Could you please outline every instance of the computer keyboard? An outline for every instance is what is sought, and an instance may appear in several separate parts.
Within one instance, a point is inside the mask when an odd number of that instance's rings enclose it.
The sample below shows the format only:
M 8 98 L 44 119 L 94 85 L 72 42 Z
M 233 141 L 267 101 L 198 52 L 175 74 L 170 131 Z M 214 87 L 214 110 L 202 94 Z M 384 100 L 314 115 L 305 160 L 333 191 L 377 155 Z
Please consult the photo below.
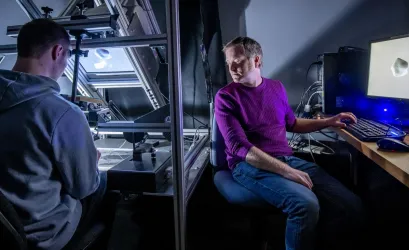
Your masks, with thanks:
M 401 139 L 405 137 L 406 133 L 395 127 L 382 123 L 371 120 L 364 119 L 360 118 L 362 119 L 358 119 L 357 123 L 349 123 L 345 129 L 360 140 L 367 142 L 375 142 L 383 138 L 388 137 L 392 138 Z

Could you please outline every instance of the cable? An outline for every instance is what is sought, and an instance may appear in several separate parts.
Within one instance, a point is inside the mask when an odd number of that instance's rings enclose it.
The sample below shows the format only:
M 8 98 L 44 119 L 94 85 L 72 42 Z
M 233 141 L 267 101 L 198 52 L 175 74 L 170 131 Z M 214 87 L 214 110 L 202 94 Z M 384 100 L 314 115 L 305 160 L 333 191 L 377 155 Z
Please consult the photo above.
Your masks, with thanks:
M 308 82 L 308 75 L 310 70 L 313 65 L 319 65 L 323 63 L 321 61 L 317 61 L 312 63 L 311 63 L 308 68 L 306 74 L 306 79 Z
M 198 122 L 204 126 L 206 126 L 207 128 L 208 124 L 206 124 L 198 119 L 189 114 L 185 112 L 182 112 L 186 115 L 187 115 L 191 117 Z M 163 95 L 163 93 L 160 94 L 165 98 L 166 101 L 167 99 L 168 103 L 170 102 L 168 98 Z
M 315 139 L 312 135 L 308 134 L 310 138 L 317 142 L 318 143 L 331 151 L 331 154 L 335 154 L 335 151 L 333 149 L 319 141 Z
M 315 92 L 310 96 L 308 100 L 307 104 L 308 106 L 312 98 L 315 94 L 321 94 L 324 92 L 322 91 L 317 91 Z
M 310 103 L 313 96 L 317 94 L 322 94 L 322 91 L 316 91 L 312 94 L 311 94 L 308 100 L 306 105 L 304 107 L 304 112 L 309 113 L 311 112 L 311 107 Z
M 293 146 L 293 142 L 297 141 L 301 135 L 296 133 L 293 133 L 292 137 L 289 141 L 288 144 L 291 146 Z M 297 136 L 299 137 L 296 137 Z
M 315 81 L 314 83 L 310 85 L 307 89 L 302 95 L 299 103 L 294 113 L 295 113 L 297 117 L 300 117 L 300 113 L 301 111 L 300 107 L 302 106 L 304 102 L 303 101 L 306 95 L 309 91 L 315 87 L 321 87 L 321 81 Z M 292 142 L 296 133 L 293 133 L 292 138 L 291 136 L 290 142 Z
M 317 81 L 315 82 L 308 87 L 306 91 L 302 94 L 299 105 L 297 107 L 295 111 L 296 114 L 298 110 L 301 106 L 302 106 L 303 102 L 304 99 L 307 94 L 311 89 L 312 88 L 317 85 L 321 84 L 321 81 Z
M 207 126 L 199 126 L 196 130 L 194 136 L 193 141 L 190 147 L 189 146 L 189 151 L 190 151 L 199 139 L 200 137 L 200 133 L 198 133 L 199 130 L 205 128 L 207 128 Z
M 311 146 L 311 142 L 310 133 L 308 133 L 309 148 L 310 150 L 309 149 L 312 158 L 314 162 L 315 164 L 316 162 L 312 152 Z

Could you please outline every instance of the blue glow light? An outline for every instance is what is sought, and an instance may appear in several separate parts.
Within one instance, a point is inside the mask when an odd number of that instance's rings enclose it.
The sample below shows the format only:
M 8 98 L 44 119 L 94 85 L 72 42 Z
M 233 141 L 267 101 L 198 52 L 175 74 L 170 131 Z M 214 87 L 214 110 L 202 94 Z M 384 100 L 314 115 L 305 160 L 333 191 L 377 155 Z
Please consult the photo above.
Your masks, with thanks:
M 385 112 L 389 111 L 385 108 L 384 111 Z

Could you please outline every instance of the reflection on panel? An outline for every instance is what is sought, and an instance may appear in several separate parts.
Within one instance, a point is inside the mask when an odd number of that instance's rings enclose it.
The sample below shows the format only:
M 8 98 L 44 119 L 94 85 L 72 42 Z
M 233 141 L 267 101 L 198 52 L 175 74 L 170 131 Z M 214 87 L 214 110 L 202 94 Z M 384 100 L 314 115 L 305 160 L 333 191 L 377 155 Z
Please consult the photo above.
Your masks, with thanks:
M 118 72 L 133 72 L 134 70 L 127 56 L 122 48 L 108 48 L 104 49 L 93 49 L 89 50 L 88 58 L 81 58 L 81 64 L 87 73 L 110 73 L 114 74 Z
M 13 67 L 16 61 L 17 57 L 17 56 L 15 53 L 14 55 L 10 55 L 4 56 L 3 60 L 0 65 L 0 69 L 9 70 L 11 70 Z
M 70 1 L 71 0 L 59 0 L 55 1 L 45 0 L 32 0 L 35 5 L 41 10 L 41 8 L 47 6 L 53 9 L 53 11 L 51 14 L 52 17 L 58 17 L 58 16 L 61 12 L 67 5 Z

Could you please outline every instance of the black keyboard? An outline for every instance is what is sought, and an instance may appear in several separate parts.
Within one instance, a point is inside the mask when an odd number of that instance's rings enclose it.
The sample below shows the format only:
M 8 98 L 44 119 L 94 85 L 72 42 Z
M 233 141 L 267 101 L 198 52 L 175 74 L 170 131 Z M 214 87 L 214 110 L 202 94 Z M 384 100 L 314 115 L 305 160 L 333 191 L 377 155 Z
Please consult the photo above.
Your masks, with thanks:
M 381 139 L 386 137 L 398 139 L 403 139 L 406 135 L 406 133 L 399 129 L 390 125 L 389 125 L 371 120 L 363 119 L 358 119 L 357 123 L 353 124 L 353 123 L 347 125 L 345 129 L 360 140 L 368 142 L 375 142 Z

